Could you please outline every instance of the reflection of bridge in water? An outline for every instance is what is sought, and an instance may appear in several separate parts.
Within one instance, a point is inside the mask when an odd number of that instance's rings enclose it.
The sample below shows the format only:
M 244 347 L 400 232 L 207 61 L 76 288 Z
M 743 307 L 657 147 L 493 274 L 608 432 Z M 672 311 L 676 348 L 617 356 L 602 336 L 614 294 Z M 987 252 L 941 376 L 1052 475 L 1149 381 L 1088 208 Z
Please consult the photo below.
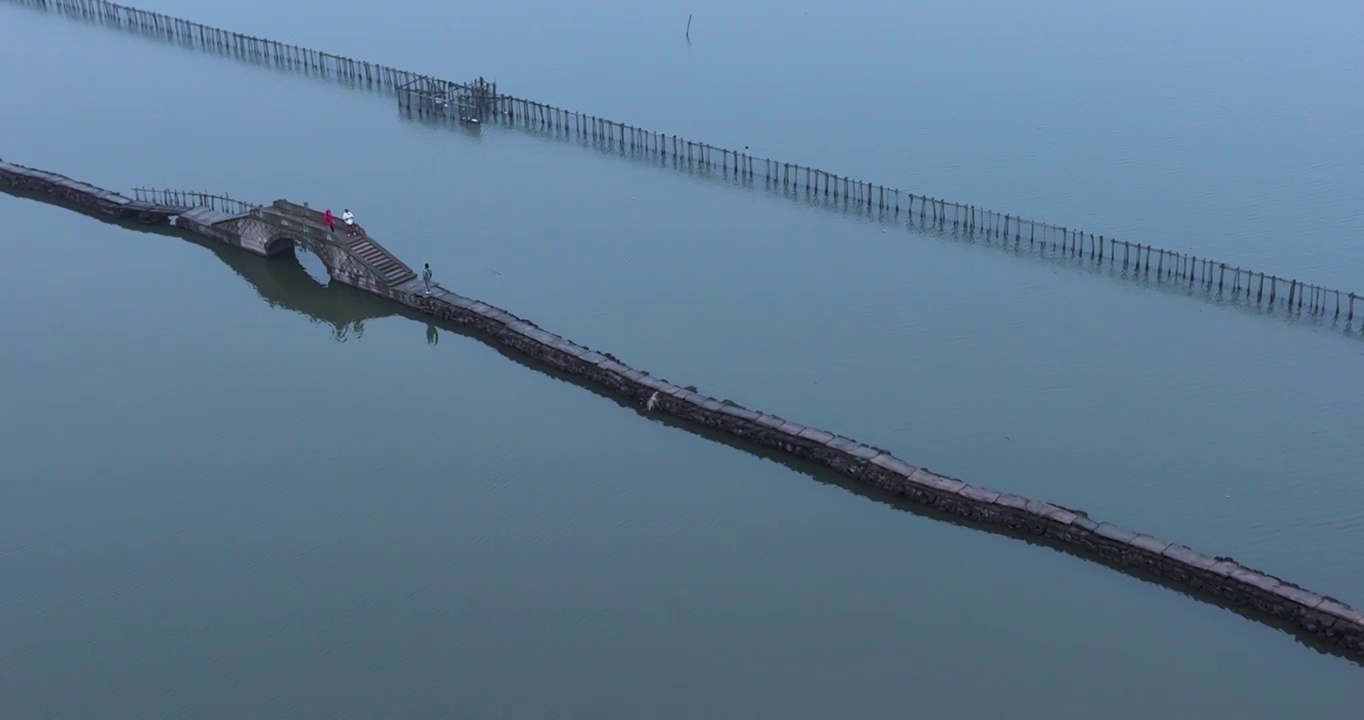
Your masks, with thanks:
M 297 313 L 315 324 L 328 326 L 337 342 L 362 337 L 365 321 L 403 315 L 400 309 L 391 302 L 340 283 L 323 283 L 309 273 L 294 252 L 284 251 L 272 257 L 263 257 L 163 225 L 146 225 L 135 221 L 110 218 L 97 213 L 81 212 L 89 217 L 125 230 L 187 241 L 210 252 L 250 285 L 267 305 Z M 18 197 L 50 203 L 50 199 L 35 194 L 3 189 L 7 193 Z
M 329 326 L 337 342 L 345 342 L 352 337 L 358 339 L 363 336 L 365 321 L 399 315 L 393 304 L 375 296 L 340 284 L 323 284 L 311 275 L 297 259 L 259 257 L 231 248 L 190 237 L 190 241 L 207 249 L 247 282 L 267 304 L 303 315 L 313 323 Z

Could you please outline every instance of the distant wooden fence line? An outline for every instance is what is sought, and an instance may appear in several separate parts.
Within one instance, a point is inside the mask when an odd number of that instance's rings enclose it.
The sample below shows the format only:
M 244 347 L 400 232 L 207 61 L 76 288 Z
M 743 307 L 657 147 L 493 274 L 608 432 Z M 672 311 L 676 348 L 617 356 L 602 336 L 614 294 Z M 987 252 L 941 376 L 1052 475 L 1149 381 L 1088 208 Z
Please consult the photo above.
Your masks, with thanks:
M 1342 319 L 1351 327 L 1361 295 L 1216 261 L 1205 256 L 1177 252 L 888 187 L 794 163 L 775 160 L 649 130 L 513 96 L 497 94 L 484 110 L 485 118 L 510 126 L 590 142 L 623 152 L 670 161 L 678 167 L 754 183 L 760 176 L 767 186 L 937 232 L 1049 250 L 1138 277 L 1186 283 L 1188 287 L 1262 307 L 1334 321 Z M 397 93 L 405 111 L 422 110 L 403 89 L 432 83 L 457 88 L 468 86 L 422 74 L 202 25 L 198 23 L 100 0 L 9 0 L 13 3 L 56 11 L 251 61 Z
M 1112 268 L 1120 268 L 1133 276 L 1178 281 L 1219 295 L 1320 318 L 1353 320 L 1360 295 L 1240 267 L 1209 258 L 1126 241 L 879 185 L 799 164 L 784 162 L 660 133 L 508 95 L 498 96 L 496 118 L 507 124 L 571 138 L 576 137 L 617 150 L 641 156 L 654 156 L 690 169 L 745 181 L 761 178 L 770 187 L 910 225 L 976 239 L 997 240 L 1013 246 L 1059 250 L 1062 254 Z
M 217 53 L 254 63 L 326 78 L 357 86 L 366 86 L 379 90 L 392 90 L 424 75 L 392 67 L 217 28 L 160 13 L 126 6 L 104 0 L 8 0 L 16 4 L 52 11 L 157 38 L 173 44 Z

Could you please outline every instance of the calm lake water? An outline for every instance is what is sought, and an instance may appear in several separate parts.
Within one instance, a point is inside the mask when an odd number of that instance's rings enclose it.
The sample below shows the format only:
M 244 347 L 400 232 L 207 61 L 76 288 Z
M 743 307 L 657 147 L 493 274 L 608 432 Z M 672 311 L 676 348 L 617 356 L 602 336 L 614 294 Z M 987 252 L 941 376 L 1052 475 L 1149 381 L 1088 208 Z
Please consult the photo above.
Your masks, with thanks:
M 29 717 L 985 717 L 1019 713 L 1071 717 L 1323 717 L 1356 709 L 1361 668 L 1226 611 L 1063 554 L 924 517 L 813 473 L 655 421 L 456 334 L 432 329 L 363 294 L 318 283 L 315 258 L 273 263 L 1 195 L 0 391 L 6 399 L 0 529 L 0 716 Z M 1354 398 L 1364 343 L 1328 328 L 1257 315 L 1031 258 L 902 231 L 500 128 L 470 134 L 403 121 L 391 99 L 208 56 L 0 3 L 0 156 L 116 188 L 157 185 L 348 208 L 409 263 L 431 262 L 442 282 L 675 381 L 883 446 L 914 462 L 985 485 L 1058 501 L 1364 604 L 1364 492 L 1356 481 L 1364 406 Z M 344 7 L 305 0 L 211 6 L 164 0 L 151 9 L 458 79 L 484 74 L 515 94 L 848 174 L 1347 288 L 1361 288 L 1361 61 L 1350 32 L 1364 17 L 1356 5 L 1118 3 L 1101 11 L 1080 2 L 818 6 L 442 5 L 427 0 Z

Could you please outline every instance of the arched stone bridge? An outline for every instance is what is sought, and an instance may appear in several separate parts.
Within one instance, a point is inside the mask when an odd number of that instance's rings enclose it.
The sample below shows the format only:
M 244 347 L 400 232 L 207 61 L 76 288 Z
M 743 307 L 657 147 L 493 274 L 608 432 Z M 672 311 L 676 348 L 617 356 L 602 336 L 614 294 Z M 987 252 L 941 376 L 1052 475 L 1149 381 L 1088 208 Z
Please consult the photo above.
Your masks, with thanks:
M 323 212 L 285 200 L 278 201 L 238 215 L 228 215 L 201 208 L 188 209 L 179 216 L 176 224 L 197 233 L 212 237 L 262 256 L 273 257 L 300 245 L 321 259 L 332 280 L 385 295 L 392 289 L 415 290 L 417 275 L 413 270 L 376 242 L 358 224 L 352 229 L 338 222 L 334 232 L 327 229 L 323 222 Z

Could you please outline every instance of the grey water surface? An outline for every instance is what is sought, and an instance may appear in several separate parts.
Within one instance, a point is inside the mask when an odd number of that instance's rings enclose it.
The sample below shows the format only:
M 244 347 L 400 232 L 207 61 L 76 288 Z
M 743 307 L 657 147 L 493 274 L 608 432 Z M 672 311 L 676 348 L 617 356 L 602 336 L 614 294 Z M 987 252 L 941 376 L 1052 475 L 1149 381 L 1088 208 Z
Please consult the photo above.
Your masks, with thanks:
M 1075 717 L 1324 717 L 1356 709 L 1361 667 L 1227 611 L 1067 555 L 925 517 L 822 475 L 672 427 L 346 288 L 325 287 L 315 258 L 268 262 L 1 194 L 0 385 L 6 429 L 0 438 L 0 717 L 988 717 L 1011 714 Z M 440 281 L 677 382 L 888 448 L 910 461 L 987 486 L 1043 498 L 1255 566 L 1364 605 L 1364 492 L 1358 486 L 1360 337 L 1105 277 L 1062 264 L 893 228 L 494 126 L 466 133 L 404 120 L 392 98 L 271 71 L 0 3 L 0 156 L 114 188 L 155 185 L 350 208 L 383 243 L 412 264 L 431 262 Z M 208 6 L 164 0 L 146 8 L 457 79 L 483 75 L 518 95 L 869 179 L 1343 287 L 1361 287 L 1360 59 L 1350 38 L 1362 12 L 1352 4 L 1013 3 L 632 5 L 249 2 Z

